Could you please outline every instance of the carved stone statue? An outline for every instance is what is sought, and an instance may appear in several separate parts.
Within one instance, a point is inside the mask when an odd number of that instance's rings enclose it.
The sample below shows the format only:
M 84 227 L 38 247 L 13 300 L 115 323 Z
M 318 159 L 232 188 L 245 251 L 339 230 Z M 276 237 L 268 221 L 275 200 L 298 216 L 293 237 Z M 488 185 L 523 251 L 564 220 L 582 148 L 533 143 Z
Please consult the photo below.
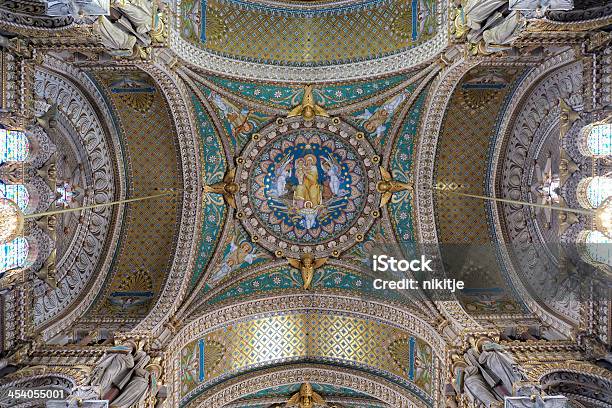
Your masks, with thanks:
M 310 120 L 317 116 L 329 117 L 325 109 L 318 105 L 317 105 L 313 95 L 313 85 L 307 85 L 304 89 L 304 95 L 301 103 L 289 111 L 288 117 L 292 117 L 302 115 L 306 120 Z
M 382 194 L 380 202 L 380 207 L 384 207 L 390 200 L 394 193 L 406 190 L 413 191 L 413 187 L 411 183 L 400 182 L 393 180 L 391 174 L 385 169 L 381 165 L 380 169 L 382 181 L 378 182 L 376 187 L 377 191 Z
M 101 44 L 113 55 L 122 56 L 129 56 L 133 55 L 133 50 L 136 44 L 137 38 L 125 31 L 117 24 L 112 22 L 106 16 L 100 16 L 93 25 L 94 32 L 100 37 Z
M 122 408 L 127 408 L 140 401 L 146 393 L 149 388 L 149 372 L 142 368 L 136 368 L 127 384 L 116 399 L 111 402 L 111 407 Z
M 236 169 L 234 168 L 227 172 L 223 179 L 223 181 L 215 183 L 211 185 L 204 185 L 203 191 L 207 193 L 214 193 L 221 194 L 229 206 L 236 208 L 235 194 L 239 191 L 239 186 L 235 181 L 235 177 Z
M 484 41 L 487 46 L 494 45 L 508 45 L 516 38 L 526 23 L 518 11 L 513 11 L 500 23 L 489 29 L 483 31 L 482 36 Z
M 117 9 L 121 11 L 134 26 L 138 34 L 145 34 L 151 31 L 153 23 L 153 9 L 151 0 L 115 0 L 113 6 Z
M 508 3 L 507 0 L 468 0 L 464 6 L 463 11 L 465 18 L 465 23 L 471 30 L 477 30 L 481 28 L 482 23 L 488 19 L 494 12 Z
M 477 367 L 469 366 L 465 368 L 464 388 L 471 401 L 478 406 L 483 405 L 487 407 L 493 406 L 499 403 L 499 402 L 495 396 L 491 391 L 489 385 L 488 385 Z
M 132 353 L 135 348 L 131 345 L 124 345 L 113 347 L 101 360 L 91 373 L 90 380 L 90 384 L 99 387 L 102 395 L 106 394 L 110 389 L 113 383 L 119 381 L 127 375 L 134 366 L 134 357 Z
M 479 363 L 484 365 L 492 371 L 500 380 L 505 389 L 508 393 L 512 393 L 513 387 L 514 384 L 524 379 L 524 377 L 517 363 L 503 351 L 503 347 L 495 343 L 490 342 L 483 345 L 483 350 L 478 358 Z

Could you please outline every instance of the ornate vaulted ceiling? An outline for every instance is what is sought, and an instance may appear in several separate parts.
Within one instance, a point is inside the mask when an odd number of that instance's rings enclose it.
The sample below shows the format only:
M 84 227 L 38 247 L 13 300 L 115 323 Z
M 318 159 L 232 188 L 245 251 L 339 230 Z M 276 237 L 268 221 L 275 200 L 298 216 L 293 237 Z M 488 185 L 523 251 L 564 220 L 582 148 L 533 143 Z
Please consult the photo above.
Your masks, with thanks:
M 309 81 L 324 80 L 331 81 L 345 77 L 364 77 L 375 73 L 381 74 L 411 67 L 426 61 L 442 50 L 447 42 L 448 32 L 443 28 L 446 24 L 446 3 L 434 0 L 394 1 L 268 2 L 213 1 L 187 0 L 175 2 L 177 17 L 171 21 L 173 34 L 170 38 L 170 47 L 189 63 L 224 74 L 228 73 L 242 77 L 287 81 L 296 78 Z M 369 62 L 377 59 L 375 65 Z
M 1 126 L 27 134 L 33 158 L 18 167 L 0 161 L 0 180 L 14 182 L 20 170 L 31 201 L 26 215 L 58 209 L 69 185 L 77 198 L 61 212 L 27 221 L 24 233 L 31 250 L 22 266 L 0 272 L 1 341 L 0 387 L 53 386 L 81 399 L 110 399 L 117 407 L 316 408 L 476 407 L 497 405 L 527 383 L 535 399 L 560 394 L 601 407 L 610 406 L 610 332 L 609 268 L 584 256 L 583 236 L 600 228 L 578 187 L 584 177 L 609 174 L 607 158 L 587 157 L 578 141 L 587 125 L 605 121 L 612 103 L 610 81 L 610 18 L 604 5 L 584 4 L 567 14 L 563 11 L 509 10 L 505 2 L 484 2 L 494 9 L 479 22 L 468 6 L 482 12 L 483 3 L 424 0 L 337 0 L 313 1 L 239 0 L 112 1 L 109 14 L 91 15 L 98 2 L 60 2 L 72 12 L 61 16 L 47 2 L 28 0 L 25 5 L 0 0 Z M 408 258 L 426 254 L 435 266 L 431 274 L 374 272 L 371 254 L 381 251 Z M 376 289 L 375 279 L 461 278 L 466 290 L 440 291 Z M 100 206 L 109 202 L 165 193 L 151 200 Z M 550 203 L 583 212 L 551 210 Z

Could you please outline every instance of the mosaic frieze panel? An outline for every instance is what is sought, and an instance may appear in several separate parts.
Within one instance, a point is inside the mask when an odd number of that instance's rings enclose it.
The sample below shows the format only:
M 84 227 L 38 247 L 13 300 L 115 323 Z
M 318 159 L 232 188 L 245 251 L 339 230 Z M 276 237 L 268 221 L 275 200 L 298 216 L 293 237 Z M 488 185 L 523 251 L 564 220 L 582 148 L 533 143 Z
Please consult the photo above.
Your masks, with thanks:
M 284 65 L 312 65 L 366 60 L 400 52 L 423 43 L 433 38 L 438 30 L 437 6 L 435 0 L 394 0 L 369 2 L 359 5 L 326 7 L 320 10 L 304 10 L 228 0 L 184 0 L 180 3 L 179 26 L 182 37 L 189 42 L 217 54 L 238 59 Z
M 431 347 L 421 340 L 402 330 L 376 321 L 346 316 L 330 315 L 319 312 L 279 315 L 241 322 L 210 332 L 184 347 L 181 352 L 181 396 L 185 399 L 191 399 L 195 390 L 203 384 L 253 369 L 275 364 L 299 361 L 306 359 L 313 361 L 333 362 L 370 369 L 391 375 L 418 387 L 425 401 L 431 395 L 435 360 Z M 198 385 L 193 381 L 196 377 Z
M 258 246 L 254 244 L 249 236 L 238 222 L 231 221 L 231 225 L 224 239 L 220 244 L 220 255 L 216 262 L 210 268 L 210 274 L 207 282 L 209 286 L 214 286 L 233 273 L 243 268 L 254 266 L 271 258 L 271 255 Z
M 196 97 L 192 95 L 192 101 L 196 114 L 198 131 L 201 137 L 202 161 L 204 168 L 203 175 L 204 181 L 208 186 L 221 180 L 226 171 L 226 161 L 221 142 L 215 131 L 210 117 Z M 226 217 L 226 208 L 220 195 L 208 192 L 204 198 L 203 205 L 204 210 L 199 252 L 197 258 L 194 272 L 192 276 L 191 286 L 195 285 L 205 269 L 212 256 L 221 232 L 222 226 Z
M 298 270 L 287 265 L 269 268 L 256 276 L 238 281 L 210 299 L 208 303 L 213 304 L 238 297 L 242 297 L 262 292 L 272 292 L 278 293 L 281 291 L 301 288 L 303 284 L 301 275 Z M 352 271 L 333 265 L 325 265 L 315 271 L 311 286 L 316 289 L 342 290 L 365 294 L 387 300 L 393 300 L 398 302 L 407 301 L 399 291 L 383 290 L 373 290 L 373 277 L 360 272 Z
M 389 98 L 381 103 L 369 106 L 352 114 L 351 118 L 351 122 L 362 128 L 373 145 L 378 147 L 383 145 L 388 139 L 393 121 L 398 118 L 401 108 L 407 101 L 414 91 L 415 85 L 410 85 L 399 93 Z
M 314 392 L 319 395 L 329 404 L 337 403 L 341 401 L 343 407 L 352 408 L 380 408 L 389 406 L 366 394 L 349 388 L 327 384 L 314 383 L 310 383 Z M 255 393 L 250 394 L 237 400 L 232 406 L 235 408 L 254 408 L 256 407 L 269 408 L 271 403 L 283 403 L 287 401 L 294 395 L 300 391 L 301 383 L 290 384 L 268 388 Z
M 211 103 L 220 119 L 224 125 L 224 130 L 230 142 L 231 153 L 235 155 L 240 152 L 248 140 L 250 140 L 251 135 L 258 131 L 263 125 L 269 123 L 273 117 L 257 111 L 247 106 L 240 106 L 219 94 L 200 85 L 200 88 Z
M 328 109 L 343 106 L 364 100 L 393 87 L 410 78 L 411 74 L 402 74 L 369 81 L 365 81 L 336 84 L 328 84 L 315 88 L 313 95 L 317 104 Z M 286 85 L 239 81 L 220 77 L 212 76 L 207 78 L 215 84 L 229 91 L 255 101 L 271 106 L 289 109 L 297 105 L 301 101 L 304 92 L 303 87 Z
M 393 179 L 402 182 L 412 182 L 412 165 L 413 149 L 427 92 L 423 92 L 416 100 L 405 118 L 399 134 L 396 137 L 395 144 L 391 152 L 390 167 Z M 409 242 L 414 240 L 414 228 L 412 224 L 412 193 L 406 190 L 393 195 L 390 201 L 389 208 L 390 217 L 393 223 L 397 237 L 400 242 Z

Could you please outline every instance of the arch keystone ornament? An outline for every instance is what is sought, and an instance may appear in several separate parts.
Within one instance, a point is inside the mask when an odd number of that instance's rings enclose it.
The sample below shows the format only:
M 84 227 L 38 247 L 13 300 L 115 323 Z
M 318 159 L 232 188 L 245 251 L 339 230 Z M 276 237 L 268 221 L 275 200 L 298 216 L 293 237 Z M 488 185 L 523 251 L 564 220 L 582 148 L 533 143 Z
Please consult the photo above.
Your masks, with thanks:
M 375 188 L 381 179 L 375 160 L 376 153 L 367 140 L 359 137 L 357 129 L 337 118 L 317 116 L 307 119 L 302 116 L 295 116 L 270 124 L 259 132 L 259 137 L 250 141 L 242 154 L 243 160 L 237 164 L 235 181 L 240 188 L 238 192 L 237 212 L 245 215 L 240 219 L 245 229 L 260 245 L 274 253 L 282 253 L 285 257 L 300 259 L 307 253 L 314 253 L 319 258 L 336 255 L 356 244 L 354 236 L 364 236 L 373 224 L 381 193 Z

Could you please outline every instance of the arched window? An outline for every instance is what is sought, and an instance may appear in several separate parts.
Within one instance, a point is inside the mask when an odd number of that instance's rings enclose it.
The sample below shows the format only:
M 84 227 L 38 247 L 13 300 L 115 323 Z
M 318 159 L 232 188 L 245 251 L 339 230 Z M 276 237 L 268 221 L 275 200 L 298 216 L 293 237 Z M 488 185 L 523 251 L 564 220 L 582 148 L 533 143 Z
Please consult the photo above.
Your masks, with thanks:
M 0 196 L 11 200 L 19 206 L 22 211 L 25 211 L 28 206 L 29 200 L 29 195 L 27 190 L 25 186 L 21 184 L 5 184 L 0 181 Z
M 592 156 L 607 156 L 612 155 L 612 124 L 597 124 L 590 126 L 590 129 L 586 135 L 586 142 L 587 148 Z
M 598 208 L 604 200 L 612 195 L 612 178 L 596 176 L 597 177 L 589 177 L 582 180 L 578 183 L 577 190 L 577 199 L 584 208 Z
M 584 253 L 587 257 L 586 261 L 612 266 L 612 239 L 608 238 L 602 233 L 598 231 L 591 230 L 589 231 L 583 231 L 580 236 L 579 241 L 582 241 L 584 245 Z
M 29 142 L 25 133 L 21 131 L 0 129 L 0 162 L 15 161 L 25 161 L 29 154 L 30 147 Z
M 28 254 L 29 248 L 27 240 L 23 237 L 19 237 L 10 242 L 0 245 L 0 276 L 10 270 L 17 268 L 22 268 L 25 264 Z

